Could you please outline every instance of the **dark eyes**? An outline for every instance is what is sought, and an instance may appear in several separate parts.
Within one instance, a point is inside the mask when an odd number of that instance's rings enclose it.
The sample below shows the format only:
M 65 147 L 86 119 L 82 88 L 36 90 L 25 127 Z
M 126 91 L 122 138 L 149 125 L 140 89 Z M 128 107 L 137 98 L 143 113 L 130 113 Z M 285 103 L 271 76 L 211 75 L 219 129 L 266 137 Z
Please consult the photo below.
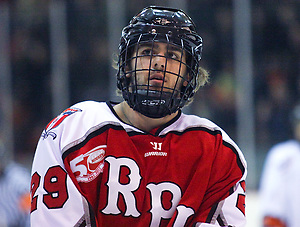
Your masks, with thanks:
M 152 54 L 152 49 L 150 48 L 148 49 L 143 49 L 141 53 L 143 55 L 147 55 L 145 56 L 150 55 Z
M 141 54 L 144 56 L 159 55 L 159 53 L 156 53 L 155 49 L 153 52 L 152 48 L 144 48 L 146 49 L 142 49 Z M 180 53 L 178 53 L 175 51 L 169 51 L 169 52 L 165 54 L 165 57 L 172 59 L 179 60 L 180 58 Z
M 174 52 L 170 52 L 168 53 L 167 54 L 167 58 L 169 58 L 177 60 L 179 59 L 179 54 L 178 54 Z

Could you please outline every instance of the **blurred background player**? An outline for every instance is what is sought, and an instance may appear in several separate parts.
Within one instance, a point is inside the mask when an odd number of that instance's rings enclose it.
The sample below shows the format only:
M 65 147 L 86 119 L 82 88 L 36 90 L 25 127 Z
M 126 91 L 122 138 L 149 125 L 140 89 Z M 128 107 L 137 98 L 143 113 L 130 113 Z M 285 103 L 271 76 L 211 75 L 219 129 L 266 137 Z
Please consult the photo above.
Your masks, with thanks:
M 276 145 L 271 148 L 267 156 L 262 174 L 260 189 L 260 199 L 262 211 L 263 225 L 265 227 L 300 227 L 300 198 L 299 194 L 300 190 L 300 105 L 297 105 L 292 113 L 292 126 L 294 130 L 294 138 Z
M 4 144 L 0 139 L 0 227 L 29 227 L 30 225 L 29 219 L 30 205 L 30 196 L 29 192 L 30 180 L 30 172 L 24 167 L 12 161 L 7 159 L 6 154 L 7 152 Z

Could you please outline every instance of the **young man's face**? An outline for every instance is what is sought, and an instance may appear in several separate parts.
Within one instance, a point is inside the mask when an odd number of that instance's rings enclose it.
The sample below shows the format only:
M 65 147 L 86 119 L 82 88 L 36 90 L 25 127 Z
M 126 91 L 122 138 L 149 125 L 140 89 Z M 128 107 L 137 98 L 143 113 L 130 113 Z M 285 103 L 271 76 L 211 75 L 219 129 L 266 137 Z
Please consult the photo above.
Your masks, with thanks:
M 133 73 L 127 76 L 131 77 L 132 84 L 137 85 L 137 90 L 145 90 L 149 85 L 149 90 L 154 91 L 161 91 L 172 93 L 174 88 L 179 91 L 183 83 L 186 87 L 187 83 L 187 68 L 185 64 L 186 62 L 186 53 L 179 48 L 175 46 L 170 44 L 168 45 L 164 43 L 154 43 L 152 48 L 152 43 L 147 44 L 141 44 L 134 50 L 131 62 L 131 69 L 137 72 L 135 75 L 133 71 Z M 179 97 L 179 92 L 177 94 Z

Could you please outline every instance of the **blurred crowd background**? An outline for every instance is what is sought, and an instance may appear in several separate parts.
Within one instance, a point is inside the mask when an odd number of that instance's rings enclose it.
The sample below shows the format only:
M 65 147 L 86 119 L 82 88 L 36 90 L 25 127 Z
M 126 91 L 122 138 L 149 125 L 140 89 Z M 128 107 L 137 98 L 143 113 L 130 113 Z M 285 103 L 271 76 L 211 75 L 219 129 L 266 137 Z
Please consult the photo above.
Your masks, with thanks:
M 291 110 L 299 99 L 300 91 L 300 1 L 294 0 L 275 1 L 267 0 L 251 0 L 251 15 L 253 74 L 253 86 L 255 130 L 255 166 L 248 167 L 258 169 L 255 188 L 259 181 L 260 173 L 266 153 L 272 145 L 291 137 L 290 116 Z M 53 98 L 51 89 L 53 85 L 51 74 L 51 66 L 52 62 L 49 20 L 49 4 L 54 1 L 46 0 L 18 0 L 6 1 L 0 0 L 0 9 L 8 5 L 9 17 L 9 56 L 13 103 L 13 156 L 15 160 L 30 168 L 37 142 L 43 129 L 52 118 L 59 114 L 52 111 Z M 185 9 L 195 22 L 198 32 L 203 38 L 203 53 L 202 66 L 210 72 L 211 79 L 209 85 L 201 89 L 188 111 L 210 119 L 225 129 L 233 139 L 237 141 L 237 134 L 236 83 L 234 70 L 233 5 L 233 1 L 225 0 L 185 0 Z M 109 49 L 110 41 L 109 32 L 114 22 L 109 20 L 108 9 L 108 0 L 65 0 L 68 65 L 68 85 L 65 89 L 70 98 L 68 106 L 80 101 L 91 99 L 101 101 L 113 99 L 111 88 L 117 88 L 114 84 L 110 86 L 112 73 L 112 57 Z M 168 1 L 127 0 L 122 11 L 125 19 L 123 26 L 138 12 L 144 7 L 153 4 L 168 5 Z M 116 15 L 120 15 L 118 9 L 116 4 Z M 120 29 L 116 28 L 119 35 L 121 35 Z M 0 96 L 0 104 L 4 99 Z

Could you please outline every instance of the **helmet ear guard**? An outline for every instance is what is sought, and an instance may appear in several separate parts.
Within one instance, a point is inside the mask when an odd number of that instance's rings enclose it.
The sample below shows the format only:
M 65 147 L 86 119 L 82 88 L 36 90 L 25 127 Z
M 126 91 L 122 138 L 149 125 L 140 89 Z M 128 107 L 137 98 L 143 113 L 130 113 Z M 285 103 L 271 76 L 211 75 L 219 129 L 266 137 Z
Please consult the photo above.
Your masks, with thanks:
M 202 39 L 196 32 L 194 23 L 183 11 L 170 8 L 152 6 L 144 9 L 131 20 L 128 26 L 123 28 L 119 49 L 119 54 L 117 80 L 117 86 L 122 92 L 124 100 L 126 100 L 130 107 L 146 116 L 153 118 L 160 118 L 173 113 L 182 108 L 186 103 L 194 94 L 198 83 L 197 79 L 199 64 L 201 58 L 202 48 Z M 143 56 L 133 52 L 138 50 L 140 46 L 145 44 L 152 45 L 152 51 L 154 43 L 164 43 L 168 46 L 175 46 L 187 55 L 185 63 L 180 58 L 180 67 L 184 66 L 187 69 L 188 79 L 184 79 L 181 75 L 180 71 L 176 74 L 177 78 L 177 82 L 183 79 L 187 82 L 187 85 L 181 85 L 178 89 L 175 87 L 169 90 L 165 87 L 155 91 L 150 88 L 148 78 L 148 84 L 140 85 L 136 85 L 136 78 L 137 68 L 131 69 L 131 62 L 143 57 Z M 150 76 L 151 67 L 139 71 L 148 70 Z M 169 58 L 166 57 L 166 65 Z M 172 73 L 164 70 L 164 73 Z

